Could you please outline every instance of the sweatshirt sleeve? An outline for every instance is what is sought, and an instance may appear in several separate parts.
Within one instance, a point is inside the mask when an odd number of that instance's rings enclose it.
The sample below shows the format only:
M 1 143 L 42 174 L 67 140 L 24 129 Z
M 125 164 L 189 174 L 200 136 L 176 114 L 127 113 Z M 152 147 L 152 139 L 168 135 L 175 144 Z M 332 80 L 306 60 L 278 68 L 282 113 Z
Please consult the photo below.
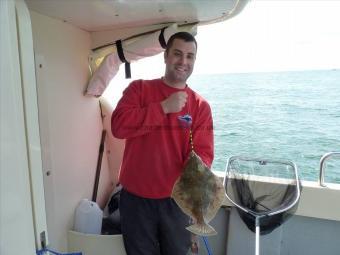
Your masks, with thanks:
M 214 158 L 214 143 L 213 126 L 213 122 L 211 110 L 209 104 L 205 101 L 199 103 L 203 104 L 199 112 L 197 117 L 197 121 L 193 127 L 192 131 L 193 133 L 193 140 L 194 148 L 195 152 L 199 155 L 204 163 L 205 163 L 210 169 Z
M 141 80 L 132 82 L 128 87 L 123 93 L 123 95 L 112 114 L 111 121 L 111 129 L 112 133 L 116 138 L 125 139 L 140 136 L 148 133 L 161 124 L 166 115 L 165 115 L 160 102 L 153 102 L 143 107 L 141 101 L 142 95 Z

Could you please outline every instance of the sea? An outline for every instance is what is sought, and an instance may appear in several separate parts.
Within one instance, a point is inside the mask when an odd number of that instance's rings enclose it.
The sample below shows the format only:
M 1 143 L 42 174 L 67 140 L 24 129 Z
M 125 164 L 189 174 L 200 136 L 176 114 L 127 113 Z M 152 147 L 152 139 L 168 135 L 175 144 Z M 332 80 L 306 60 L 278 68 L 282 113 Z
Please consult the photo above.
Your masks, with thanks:
M 225 171 L 228 159 L 232 156 L 242 156 L 258 158 L 287 160 L 295 163 L 297 167 L 299 176 L 302 180 L 317 181 L 319 177 L 320 159 L 327 152 L 340 152 L 340 69 L 332 70 L 295 71 L 283 72 L 270 72 L 194 75 L 189 79 L 188 84 L 209 102 L 212 110 L 214 125 L 214 134 L 215 154 L 212 169 L 218 171 Z M 333 157 L 326 161 L 325 176 L 325 182 L 340 183 L 340 157 Z

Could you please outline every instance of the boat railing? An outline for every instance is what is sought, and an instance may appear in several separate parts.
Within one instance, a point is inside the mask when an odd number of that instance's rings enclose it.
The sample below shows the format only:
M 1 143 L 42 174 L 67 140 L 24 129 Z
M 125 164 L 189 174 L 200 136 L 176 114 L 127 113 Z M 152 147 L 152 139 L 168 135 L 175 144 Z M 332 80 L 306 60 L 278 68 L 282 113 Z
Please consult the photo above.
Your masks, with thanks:
M 326 187 L 326 185 L 324 181 L 325 173 L 325 164 L 326 160 L 327 160 L 332 157 L 337 156 L 335 157 L 340 157 L 340 152 L 330 152 L 323 155 L 320 160 L 320 164 L 319 179 L 319 185 L 322 187 Z

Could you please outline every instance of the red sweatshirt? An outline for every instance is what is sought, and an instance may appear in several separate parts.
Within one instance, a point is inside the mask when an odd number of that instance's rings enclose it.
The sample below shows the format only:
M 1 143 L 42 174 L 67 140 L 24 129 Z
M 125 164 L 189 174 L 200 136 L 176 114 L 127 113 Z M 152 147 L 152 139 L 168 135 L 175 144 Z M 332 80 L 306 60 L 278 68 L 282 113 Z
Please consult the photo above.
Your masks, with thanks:
M 213 124 L 211 112 L 209 104 L 200 96 L 187 86 L 183 89 L 178 89 L 168 86 L 160 79 L 155 80 L 137 80 L 132 82 L 125 90 L 112 115 L 111 124 L 112 132 L 115 137 L 126 140 L 125 150 L 121 167 L 120 172 L 119 180 L 125 189 L 132 193 L 142 197 L 156 199 L 170 197 L 174 183 L 179 176 L 190 151 L 190 128 L 184 127 L 178 117 L 187 114 L 191 114 L 194 150 L 210 168 L 213 158 Z M 181 112 L 165 114 L 162 109 L 161 102 L 173 93 L 180 91 L 185 91 L 188 95 L 187 102 Z

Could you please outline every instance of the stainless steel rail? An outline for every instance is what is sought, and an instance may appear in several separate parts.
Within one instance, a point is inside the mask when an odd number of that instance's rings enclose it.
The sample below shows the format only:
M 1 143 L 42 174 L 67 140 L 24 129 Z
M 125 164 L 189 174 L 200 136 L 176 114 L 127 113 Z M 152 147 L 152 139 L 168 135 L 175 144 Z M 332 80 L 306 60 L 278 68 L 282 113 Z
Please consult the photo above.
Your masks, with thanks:
M 320 164 L 319 179 L 319 185 L 323 187 L 327 187 L 326 186 L 324 182 L 325 170 L 325 161 L 331 157 L 335 156 L 340 157 L 340 152 L 330 152 L 323 155 L 320 160 Z

